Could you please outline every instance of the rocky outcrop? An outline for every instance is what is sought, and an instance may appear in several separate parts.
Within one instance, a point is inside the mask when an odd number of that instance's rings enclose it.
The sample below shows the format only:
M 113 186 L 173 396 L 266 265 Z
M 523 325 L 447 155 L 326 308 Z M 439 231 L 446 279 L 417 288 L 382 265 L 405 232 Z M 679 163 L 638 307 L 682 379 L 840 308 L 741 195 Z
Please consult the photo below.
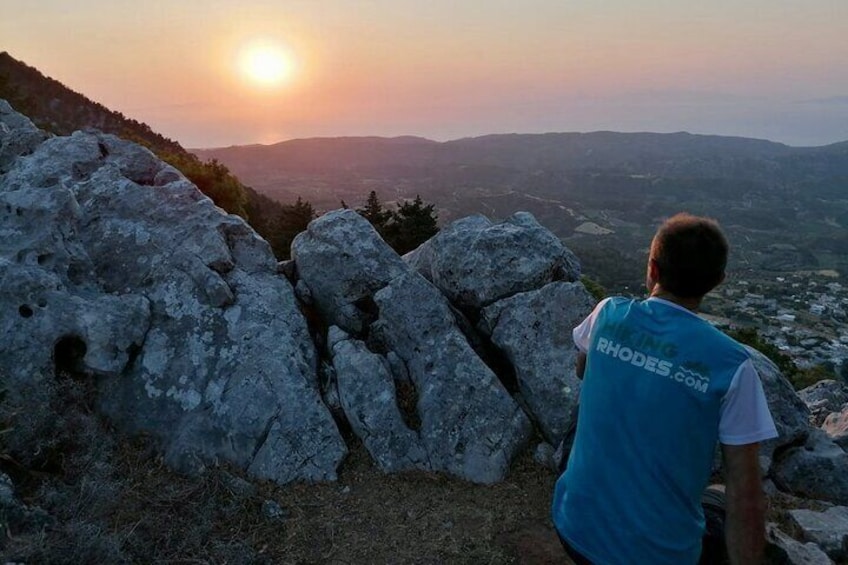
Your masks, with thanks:
M 17 112 L 4 100 L 0 99 L 0 174 L 5 173 L 14 161 L 20 156 L 29 154 L 42 142 L 47 138 L 46 134 L 34 126 L 30 120 Z
M 503 479 L 513 458 L 529 442 L 530 424 L 525 414 L 498 379 L 471 348 L 444 296 L 422 277 L 408 268 L 362 217 L 350 210 L 333 211 L 310 223 L 309 228 L 294 240 L 292 247 L 299 277 L 325 319 L 362 340 L 358 342 L 333 337 L 333 360 L 338 375 L 340 396 L 345 403 L 344 380 L 369 381 L 386 397 L 388 404 L 379 408 L 363 394 L 347 395 L 359 401 L 344 408 L 360 424 L 380 413 L 392 420 L 394 447 L 405 453 L 410 429 L 401 425 L 391 405 L 405 405 L 407 422 L 415 422 L 415 433 L 427 457 L 405 455 L 391 464 L 385 458 L 381 465 L 400 468 L 408 466 L 447 472 L 475 482 L 489 483 Z M 404 400 L 398 400 L 396 388 L 393 394 L 386 369 L 394 367 L 391 373 L 408 375 Z M 371 369 L 357 377 L 355 367 Z M 338 271 L 327 266 L 345 264 Z M 368 431 L 369 443 L 377 439 Z
M 831 379 L 827 379 L 818 382 L 798 392 L 798 395 L 808 407 L 811 413 L 811 424 L 819 428 L 830 414 L 841 411 L 848 402 L 848 384 Z
M 790 510 L 788 513 L 792 524 L 795 530 L 796 537 L 804 541 L 812 542 L 825 551 L 829 557 L 839 562 L 843 562 L 848 556 L 848 507 L 838 506 L 827 509 L 823 513 L 805 509 Z
M 410 272 L 392 282 L 373 296 L 380 315 L 371 328 L 376 341 L 396 353 L 406 366 L 417 396 L 417 413 L 420 419 L 419 434 L 427 450 L 433 470 L 445 471 L 475 482 L 488 483 L 499 481 L 505 476 L 512 458 L 525 448 L 530 438 L 530 421 L 494 374 L 475 353 L 455 323 L 452 312 L 439 292 L 418 274 Z
M 53 137 L 34 146 L 32 127 L 16 118 L 3 121 L 3 155 L 8 165 L 0 183 L 0 219 L 4 236 L 0 245 L 0 279 L 4 290 L 0 303 L 0 362 L 18 394 L 62 374 L 96 382 L 97 407 L 121 430 L 144 432 L 158 439 L 169 463 L 176 468 L 192 471 L 219 460 L 245 467 L 255 476 L 279 481 L 332 479 L 347 449 L 320 397 L 315 373 L 316 355 L 290 284 L 276 273 L 276 263 L 268 245 L 239 218 L 225 214 L 174 169 L 135 144 L 94 132 L 78 132 L 68 137 Z M 10 161 L 10 147 L 25 153 Z
M 382 356 L 369 351 L 364 342 L 353 339 L 335 326 L 329 330 L 329 342 L 336 375 L 340 403 L 353 430 L 362 441 L 374 461 L 383 471 L 392 472 L 413 469 L 430 469 L 427 453 L 416 431 L 408 426 L 398 404 L 398 391 L 387 360 Z
M 833 562 L 823 550 L 813 542 L 802 543 L 791 537 L 779 529 L 776 524 L 770 523 L 766 529 L 766 538 L 767 544 L 764 562 L 768 564 L 779 565 L 832 565 Z
M 92 131 L 50 139 L 0 101 L 0 367 L 3 389 L 22 408 L 52 396 L 34 394 L 59 378 L 85 382 L 93 407 L 120 430 L 152 436 L 170 466 L 192 473 L 222 461 L 241 467 L 253 476 L 279 482 L 332 480 L 347 451 L 333 416 L 360 438 L 376 464 L 387 473 L 415 469 L 443 472 L 480 484 L 502 480 L 515 456 L 527 448 L 537 427 L 536 460 L 550 466 L 553 448 L 573 425 L 581 383 L 575 378 L 571 330 L 595 303 L 578 281 L 580 268 L 572 253 L 525 212 L 496 225 L 479 215 L 458 221 L 402 260 L 361 216 L 350 210 L 333 211 L 312 222 L 293 244 L 293 260 L 278 265 L 268 246 L 239 218 L 225 214 L 174 169 L 136 145 Z M 829 382 L 803 391 L 817 425 L 820 418 L 827 433 L 810 425 L 811 411 L 769 359 L 752 351 L 780 436 L 763 444 L 762 468 L 780 491 L 848 505 L 848 454 L 844 451 L 846 410 L 841 388 Z M 841 516 L 796 515 L 797 536 L 818 543 L 836 557 Z M 799 543 L 772 529 L 773 548 L 794 562 L 821 562 L 816 546 Z M 14 512 L 20 522 L 41 514 L 19 503 L 0 475 L 0 512 Z M 818 537 L 817 519 L 837 525 Z M 301 310 L 310 316 L 311 333 Z
M 746 346 L 761 379 L 770 410 L 778 433 L 778 437 L 762 443 L 760 451 L 761 457 L 765 459 L 764 471 L 770 467 L 771 459 L 775 452 L 784 446 L 793 445 L 804 441 L 811 429 L 809 422 L 809 409 L 798 396 L 790 383 L 773 362 L 757 350 Z
M 791 447 L 772 467 L 771 474 L 778 486 L 783 490 L 802 497 L 826 501 L 848 506 L 848 453 L 829 439 L 822 430 L 813 429 L 804 445 L 800 447 Z
M 330 212 L 310 223 L 308 229 L 296 237 L 292 244 L 292 254 L 298 275 L 308 289 L 310 295 L 323 319 L 349 333 L 361 334 L 375 318 L 373 296 L 375 292 L 408 271 L 402 260 L 377 234 L 371 225 L 354 211 L 347 209 Z
M 580 278 L 580 266 L 578 260 L 551 232 L 544 228 L 528 212 L 518 212 L 503 222 L 494 223 L 479 214 L 455 221 L 417 249 L 403 257 L 406 262 L 443 292 L 452 304 L 462 309 L 477 309 L 520 292 L 532 291 L 557 280 L 574 281 Z
M 581 383 L 575 373 L 576 350 L 573 345 L 571 330 L 591 312 L 596 302 L 580 283 L 553 282 L 538 290 L 521 293 L 495 303 L 482 310 L 479 327 L 506 356 L 514 369 L 520 395 L 530 415 L 551 445 L 557 446 L 575 420 Z

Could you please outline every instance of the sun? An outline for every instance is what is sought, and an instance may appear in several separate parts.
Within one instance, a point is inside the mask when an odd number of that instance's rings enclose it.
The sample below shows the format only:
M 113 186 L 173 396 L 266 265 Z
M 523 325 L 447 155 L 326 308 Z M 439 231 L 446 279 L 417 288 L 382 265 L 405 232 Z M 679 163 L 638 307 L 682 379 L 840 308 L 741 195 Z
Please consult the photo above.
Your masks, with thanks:
M 282 44 L 266 41 L 255 41 L 244 46 L 240 53 L 238 65 L 244 77 L 256 85 L 264 87 L 274 87 L 279 86 L 291 79 L 295 66 L 293 57 L 290 51 Z

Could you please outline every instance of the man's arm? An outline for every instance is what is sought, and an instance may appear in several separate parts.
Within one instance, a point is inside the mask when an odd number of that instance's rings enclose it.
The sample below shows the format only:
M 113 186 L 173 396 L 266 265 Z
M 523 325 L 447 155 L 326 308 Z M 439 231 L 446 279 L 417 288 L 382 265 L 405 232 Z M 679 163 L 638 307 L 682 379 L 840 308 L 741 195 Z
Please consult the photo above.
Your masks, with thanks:
M 722 445 L 722 449 L 726 478 L 726 511 L 725 534 L 730 561 L 733 565 L 761 563 L 765 542 L 764 532 L 765 508 L 758 458 L 759 443 L 742 445 Z
M 578 378 L 582 380 L 584 375 L 586 363 L 587 355 L 583 351 L 578 351 L 577 353 L 575 371 Z

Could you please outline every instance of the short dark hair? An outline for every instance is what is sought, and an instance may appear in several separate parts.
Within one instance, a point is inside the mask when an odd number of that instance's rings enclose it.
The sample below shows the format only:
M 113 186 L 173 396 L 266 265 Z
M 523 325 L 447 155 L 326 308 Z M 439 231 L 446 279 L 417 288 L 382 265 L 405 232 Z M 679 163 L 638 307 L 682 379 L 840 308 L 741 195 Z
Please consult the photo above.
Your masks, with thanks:
M 718 285 L 723 279 L 727 261 L 728 243 L 717 222 L 713 219 L 695 216 L 687 213 L 679 213 L 665 221 L 659 228 L 652 242 L 650 259 L 655 261 L 659 270 L 659 278 L 658 282 L 663 289 L 681 298 L 700 298 Z

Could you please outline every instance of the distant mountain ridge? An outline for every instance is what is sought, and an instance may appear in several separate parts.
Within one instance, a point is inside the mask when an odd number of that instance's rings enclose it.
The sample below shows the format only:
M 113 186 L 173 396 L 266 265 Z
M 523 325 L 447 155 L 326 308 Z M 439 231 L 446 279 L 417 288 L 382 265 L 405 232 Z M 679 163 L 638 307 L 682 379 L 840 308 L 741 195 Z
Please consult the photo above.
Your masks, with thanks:
M 848 141 L 819 147 L 794 147 L 766 140 L 685 133 L 589 133 L 501 134 L 439 142 L 418 138 L 319 138 L 285 141 L 274 145 L 195 150 L 201 157 L 218 159 L 262 193 L 285 202 L 301 195 L 320 209 L 335 209 L 342 200 L 358 206 L 358 199 L 372 189 L 384 200 L 411 198 L 418 194 L 437 205 L 443 221 L 481 212 L 498 219 L 519 210 L 528 210 L 580 255 L 589 272 L 614 287 L 640 284 L 643 249 L 659 219 L 682 210 L 716 217 L 727 226 L 736 240 L 746 243 L 736 252 L 734 268 L 777 270 L 832 268 L 848 272 Z
M 767 140 L 686 133 L 624 133 L 600 131 L 587 133 L 497 134 L 439 142 L 417 137 L 384 138 L 378 137 L 352 137 L 295 139 L 270 145 L 254 145 L 192 150 L 195 154 L 227 163 L 235 170 L 250 173 L 250 167 L 273 165 L 276 169 L 294 172 L 312 172 L 316 170 L 359 170 L 402 169 L 457 164 L 521 169 L 572 170 L 610 169 L 622 172 L 662 174 L 670 169 L 684 171 L 689 167 L 697 171 L 697 162 L 753 164 L 755 170 L 762 170 L 762 161 L 840 159 L 848 166 L 848 141 L 817 147 L 794 147 Z

